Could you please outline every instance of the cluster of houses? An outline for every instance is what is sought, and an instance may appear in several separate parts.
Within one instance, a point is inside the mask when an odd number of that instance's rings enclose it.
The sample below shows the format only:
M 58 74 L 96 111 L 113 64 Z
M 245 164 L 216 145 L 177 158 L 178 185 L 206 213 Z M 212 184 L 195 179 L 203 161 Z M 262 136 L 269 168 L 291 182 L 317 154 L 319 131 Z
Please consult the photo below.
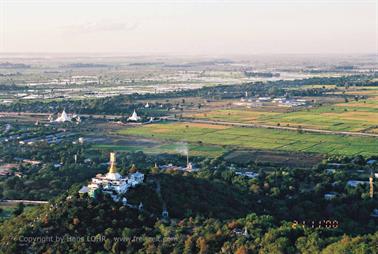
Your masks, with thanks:
M 302 99 L 289 99 L 282 97 L 278 97 L 280 98 L 276 98 L 272 99 L 272 102 L 278 104 L 278 106 L 287 107 L 292 107 L 305 106 L 306 104 L 306 100 Z
M 352 188 L 356 188 L 359 186 L 369 186 L 369 194 L 370 198 L 374 198 L 374 178 L 378 178 L 378 173 L 374 173 L 373 170 L 373 166 L 377 164 L 378 160 L 371 159 L 366 162 L 366 165 L 370 167 L 371 169 L 368 179 L 364 180 L 349 179 L 346 183 L 346 186 Z M 342 167 L 346 165 L 345 164 L 337 163 L 328 163 L 328 166 L 333 168 L 326 168 L 325 171 L 328 174 L 332 174 L 336 173 L 337 169 Z M 340 193 L 334 192 L 328 192 L 324 194 L 324 199 L 330 201 L 336 198 L 339 194 Z M 378 209 L 373 209 L 372 214 L 371 212 L 371 217 L 375 217 L 378 218 Z M 365 170 L 356 170 L 357 173 L 365 173 Z M 333 185 L 337 184 L 336 183 L 336 182 L 332 184 Z
M 11 176 L 22 177 L 23 175 L 23 173 L 19 171 L 20 167 L 20 165 L 33 165 L 33 166 L 42 164 L 42 161 L 27 159 L 16 157 L 13 159 L 18 163 L 8 163 L 0 165 L 0 176 L 6 177 L 7 176 Z
M 293 107 L 304 106 L 307 104 L 306 100 L 302 99 L 290 99 L 283 97 L 271 98 L 273 97 L 259 97 L 255 99 L 244 97 L 240 99 L 240 102 L 236 102 L 233 104 L 239 106 L 256 107 L 263 106 L 264 103 L 272 103 L 278 105 L 276 106 L 285 107 Z
M 19 164 L 13 163 L 8 163 L 0 166 L 0 176 L 11 176 L 13 175 L 18 177 L 22 177 L 22 173 L 18 171 L 19 167 Z
M 172 164 L 162 165 L 158 167 L 160 170 L 165 171 L 178 171 L 191 172 L 195 172 L 199 170 L 198 168 L 194 167 L 192 163 L 190 162 L 189 161 L 189 156 L 187 153 L 187 162 L 186 166 L 177 166 Z
M 253 179 L 257 178 L 259 175 L 260 174 L 250 171 L 245 172 L 237 171 L 236 170 L 235 174 L 241 176 L 242 176 Z
M 159 166 L 159 169 L 163 171 L 176 171 L 193 172 L 198 171 L 198 168 L 194 168 L 192 164 L 190 163 L 188 163 L 187 166 L 183 167 L 182 166 L 178 166 L 171 164 L 163 165 Z
M 119 201 L 126 205 L 128 200 L 123 196 L 129 189 L 134 187 L 140 184 L 144 181 L 144 174 L 137 171 L 137 169 L 135 173 L 131 173 L 127 176 L 123 176 L 118 173 L 116 167 L 116 160 L 115 153 L 110 153 L 110 164 L 109 171 L 106 175 L 99 174 L 95 176 L 87 186 L 83 186 L 79 191 L 80 194 L 87 194 L 94 199 L 99 192 L 105 193 L 110 195 L 114 201 L 118 202 Z
M 55 143 L 60 143 L 63 139 L 77 135 L 75 133 L 71 133 L 59 132 L 61 133 L 56 133 L 47 135 L 45 136 L 27 139 L 26 139 L 19 141 L 19 144 L 25 145 L 24 144 L 32 145 L 37 142 L 47 142 L 48 144 Z

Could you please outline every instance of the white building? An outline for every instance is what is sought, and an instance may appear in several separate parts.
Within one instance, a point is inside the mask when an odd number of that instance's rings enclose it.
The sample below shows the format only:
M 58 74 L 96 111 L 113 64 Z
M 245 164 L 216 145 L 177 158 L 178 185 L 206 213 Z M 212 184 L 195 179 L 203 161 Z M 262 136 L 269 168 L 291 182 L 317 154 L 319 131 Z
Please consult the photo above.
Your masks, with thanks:
M 134 121 L 135 122 L 140 120 L 142 118 L 138 116 L 135 110 L 134 110 L 133 114 L 128 118 L 128 121 Z
M 127 202 L 127 200 L 121 196 L 127 192 L 129 188 L 134 187 L 139 184 L 143 182 L 144 178 L 144 174 L 137 172 L 124 177 L 119 174 L 116 169 L 116 162 L 115 153 L 110 153 L 110 163 L 109 172 L 105 175 L 99 174 L 95 176 L 87 186 L 83 186 L 79 191 L 80 194 L 88 193 L 90 197 L 95 197 L 96 192 L 100 191 L 106 193 L 110 195 L 114 201 L 118 201 L 122 200 L 125 205 Z
M 141 173 L 137 171 L 136 173 L 130 174 L 130 176 L 128 180 L 128 183 L 133 187 L 134 187 L 142 182 L 143 182 L 144 178 L 144 174 Z
M 326 200 L 330 200 L 334 199 L 337 195 L 337 194 L 333 192 L 328 192 L 330 193 L 325 193 L 324 196 L 325 201 Z
M 250 178 L 257 178 L 259 174 L 258 173 L 250 172 L 252 171 L 246 172 L 240 172 L 238 171 L 234 173 L 237 175 L 244 176 Z
M 69 117 L 65 111 L 64 109 L 61 114 L 55 121 L 56 122 L 71 122 L 71 117 Z
M 353 187 L 357 187 L 358 185 L 362 185 L 369 184 L 369 182 L 368 181 L 352 180 L 348 180 L 347 183 L 347 185 Z
M 373 217 L 378 218 L 378 209 L 373 209 L 372 214 L 371 212 L 371 217 Z
M 260 102 L 267 102 L 271 101 L 271 97 L 260 97 L 255 101 Z

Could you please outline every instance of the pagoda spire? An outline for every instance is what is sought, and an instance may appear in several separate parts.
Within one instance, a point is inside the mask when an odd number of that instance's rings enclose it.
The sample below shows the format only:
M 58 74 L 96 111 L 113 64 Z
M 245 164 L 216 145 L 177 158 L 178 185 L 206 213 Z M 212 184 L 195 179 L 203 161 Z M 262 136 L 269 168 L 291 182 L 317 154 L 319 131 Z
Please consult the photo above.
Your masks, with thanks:
M 110 155 L 110 164 L 109 173 L 116 173 L 117 169 L 116 171 L 116 157 L 114 152 L 111 152 Z

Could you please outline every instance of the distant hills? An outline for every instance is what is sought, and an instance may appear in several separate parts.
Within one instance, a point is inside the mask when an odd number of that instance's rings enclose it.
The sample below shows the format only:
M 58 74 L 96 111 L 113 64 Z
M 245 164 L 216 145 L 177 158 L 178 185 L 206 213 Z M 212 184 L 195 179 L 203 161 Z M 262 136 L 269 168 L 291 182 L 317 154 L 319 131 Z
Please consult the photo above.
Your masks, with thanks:
M 110 65 L 102 64 L 85 63 L 71 63 L 73 64 L 69 64 L 61 66 L 59 67 L 66 68 L 98 68 L 111 67 Z
M 2 62 L 4 63 L 0 63 L 0 69 L 17 69 L 32 68 L 30 67 L 32 66 L 21 63 L 18 63 Z

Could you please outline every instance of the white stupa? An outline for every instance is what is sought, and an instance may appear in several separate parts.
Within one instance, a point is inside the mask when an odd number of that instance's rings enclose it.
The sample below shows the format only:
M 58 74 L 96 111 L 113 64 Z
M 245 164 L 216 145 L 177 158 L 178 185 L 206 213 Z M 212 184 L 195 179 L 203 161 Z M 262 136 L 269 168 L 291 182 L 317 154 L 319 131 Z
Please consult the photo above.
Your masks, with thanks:
M 150 106 L 148 102 L 145 104 L 145 108 L 149 108 Z
M 67 122 L 67 121 L 71 122 L 71 119 L 66 113 L 64 109 L 61 114 L 55 121 L 56 122 Z
M 140 118 L 137 114 L 135 110 L 134 110 L 133 114 L 128 118 L 128 121 L 139 121 L 140 119 Z

